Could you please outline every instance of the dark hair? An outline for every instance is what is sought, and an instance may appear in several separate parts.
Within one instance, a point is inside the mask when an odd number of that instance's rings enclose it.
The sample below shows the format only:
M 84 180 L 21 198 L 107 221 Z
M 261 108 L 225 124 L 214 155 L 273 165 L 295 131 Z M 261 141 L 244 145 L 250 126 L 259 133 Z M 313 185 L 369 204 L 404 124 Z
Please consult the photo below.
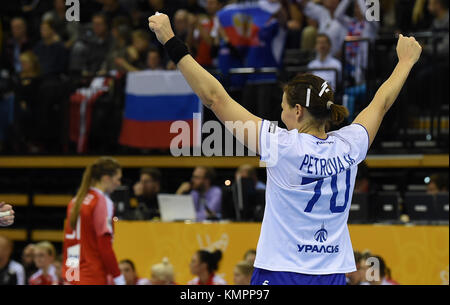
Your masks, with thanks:
M 244 259 L 246 259 L 249 254 L 253 254 L 256 255 L 256 250 L 254 249 L 250 249 L 246 251 L 244 255 Z
M 72 229 L 75 229 L 77 222 L 78 216 L 81 208 L 81 204 L 88 192 L 90 186 L 99 181 L 104 176 L 114 176 L 121 167 L 117 161 L 112 158 L 108 157 L 102 157 L 97 159 L 95 163 L 88 165 L 84 172 L 81 185 L 76 195 L 75 202 L 70 212 L 70 225 Z
M 317 76 L 310 74 L 300 74 L 292 80 L 283 88 L 287 98 L 287 102 L 292 109 L 297 104 L 298 104 L 306 108 L 315 120 L 315 124 L 317 128 L 326 125 L 327 123 L 340 124 L 349 114 L 347 108 L 341 105 L 334 104 L 334 95 L 333 91 L 323 79 Z M 306 107 L 308 91 L 310 95 L 309 106 Z M 331 102 L 329 107 L 329 102 Z
M 362 253 L 356 250 L 354 250 L 354 255 L 355 263 L 357 266 L 357 268 L 360 263 L 363 257 Z
M 324 33 L 320 33 L 316 36 L 316 40 L 321 37 L 322 37 L 326 38 L 329 45 L 331 46 L 332 44 L 330 37 L 326 34 Z
M 124 259 L 120 261 L 119 264 L 125 263 L 130 265 L 132 270 L 135 271 L 135 266 L 133 262 L 129 259 Z
M 93 21 L 93 19 L 98 17 L 102 18 L 105 24 L 109 29 L 110 25 L 110 21 L 107 15 L 101 12 L 100 12 L 93 14 L 91 21 L 92 19 Z
M 161 180 L 161 172 L 156 168 L 142 168 L 140 172 L 140 176 L 141 175 L 145 174 L 148 175 L 154 180 L 158 182 L 162 181 Z
M 200 262 L 205 263 L 207 264 L 207 268 L 209 273 L 212 273 L 218 270 L 218 265 L 222 257 L 222 251 L 220 250 L 215 250 L 214 252 L 210 252 L 206 250 L 199 250 L 198 252 L 197 250 L 198 257 L 199 255 Z
M 379 263 L 379 270 L 380 278 L 384 278 L 386 275 L 386 265 L 384 260 L 381 256 L 377 255 L 374 256 L 374 258 L 378 259 Z
M 45 24 L 46 25 L 53 31 L 55 31 L 55 21 L 54 23 L 53 19 L 47 19 L 41 22 L 41 26 Z
M 212 184 L 215 178 L 216 178 L 216 174 L 214 169 L 210 167 L 203 166 L 199 166 L 196 168 L 200 168 L 205 170 L 205 178 L 209 180 Z
M 433 182 L 435 183 L 439 191 L 444 191 L 448 190 L 448 174 L 444 174 L 446 173 L 442 174 L 434 174 L 430 176 L 430 183 Z

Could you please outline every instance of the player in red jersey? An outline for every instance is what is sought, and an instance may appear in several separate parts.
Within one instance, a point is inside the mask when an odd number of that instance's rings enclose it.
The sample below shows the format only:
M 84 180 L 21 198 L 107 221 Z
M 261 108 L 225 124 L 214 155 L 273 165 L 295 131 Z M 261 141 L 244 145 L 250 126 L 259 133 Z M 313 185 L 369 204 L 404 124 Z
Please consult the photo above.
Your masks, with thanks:
M 67 210 L 67 220 L 65 226 L 63 252 L 63 278 L 66 284 L 91 285 L 105 285 L 109 283 L 108 279 L 112 277 L 115 284 L 125 284 L 125 280 L 119 269 L 118 263 L 112 247 L 113 235 L 113 203 L 108 195 L 114 191 L 120 184 L 122 174 L 120 165 L 113 158 L 102 157 L 93 164 L 88 166 L 84 173 L 81 185 L 76 196 L 69 204 Z

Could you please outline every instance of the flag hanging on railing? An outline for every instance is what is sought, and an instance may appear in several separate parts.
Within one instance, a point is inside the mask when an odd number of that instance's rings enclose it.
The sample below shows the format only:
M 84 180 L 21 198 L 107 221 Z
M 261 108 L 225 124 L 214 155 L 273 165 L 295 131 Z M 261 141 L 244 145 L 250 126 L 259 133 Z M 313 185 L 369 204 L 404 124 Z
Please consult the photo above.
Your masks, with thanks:
M 229 46 L 223 47 L 219 52 L 219 66 L 224 73 L 227 73 L 227 65 L 231 65 L 229 68 L 237 67 L 239 62 L 244 67 L 251 67 L 255 68 L 266 67 L 280 67 L 286 34 L 286 30 L 281 26 L 276 17 L 276 13 L 280 11 L 281 7 L 280 3 L 267 0 L 260 0 L 258 1 L 245 1 L 238 3 L 227 5 L 217 13 L 218 19 L 227 36 L 229 43 L 236 49 L 239 54 L 240 59 L 233 58 L 228 50 Z M 273 79 L 274 75 L 250 75 L 249 78 L 254 80 L 263 79 Z
M 170 148 L 173 144 L 178 146 L 179 142 L 172 144 L 173 138 L 180 134 L 182 130 L 175 130 L 173 123 L 177 121 L 187 122 L 181 126 L 189 126 L 190 140 L 182 142 L 183 147 L 192 147 L 200 145 L 201 137 L 201 121 L 202 105 L 200 100 L 194 93 L 179 71 L 145 71 L 128 73 L 127 77 L 125 109 L 119 144 L 137 148 Z M 171 133 L 171 125 L 173 128 Z

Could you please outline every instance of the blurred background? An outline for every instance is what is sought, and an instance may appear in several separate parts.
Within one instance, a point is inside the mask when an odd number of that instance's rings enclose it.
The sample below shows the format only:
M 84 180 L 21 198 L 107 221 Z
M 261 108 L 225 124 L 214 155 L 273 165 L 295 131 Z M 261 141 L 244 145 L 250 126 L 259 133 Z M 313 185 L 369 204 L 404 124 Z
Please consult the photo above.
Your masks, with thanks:
M 397 61 L 395 49 L 398 33 L 415 36 L 424 48 L 422 58 L 412 72 L 398 99 L 387 115 L 364 163 L 360 164 L 349 219 L 349 226 L 359 267 L 371 255 L 378 255 L 386 260 L 386 279 L 402 284 L 448 284 L 448 157 L 449 99 L 448 95 L 449 31 L 448 0 L 375 0 L 369 8 L 362 0 L 289 1 L 285 0 L 237 1 L 205 0 L 80 0 L 80 21 L 67 21 L 65 0 L 20 0 L 1 3 L 0 17 L 0 200 L 13 204 L 16 212 L 16 223 L 9 229 L 0 229 L 0 271 L 11 258 L 22 264 L 28 278 L 37 268 L 32 257 L 36 243 L 48 240 L 54 248 L 52 262 L 57 261 L 62 247 L 62 231 L 68 203 L 77 191 L 85 167 L 102 155 L 114 156 L 123 167 L 122 187 L 114 193 L 116 237 L 114 246 L 119 260 L 130 259 L 141 277 L 151 278 L 151 266 L 168 258 L 173 266 L 176 283 L 184 284 L 195 275 L 189 267 L 191 256 L 200 248 L 222 249 L 223 257 L 218 273 L 230 284 L 237 282 L 234 273 L 249 270 L 236 266 L 248 250 L 255 249 L 264 210 L 265 169 L 260 167 L 258 157 L 173 157 L 170 151 L 175 134 L 170 132 L 170 124 L 177 120 L 189 121 L 192 142 L 182 144 L 192 155 L 196 148 L 195 137 L 206 139 L 212 131 L 202 132 L 195 123 L 194 113 L 199 112 L 202 122 L 217 119 L 185 90 L 185 84 L 147 24 L 147 18 L 157 11 L 169 14 L 175 32 L 188 46 L 195 59 L 221 82 L 233 98 L 257 116 L 280 123 L 282 84 L 299 73 L 313 73 L 327 80 L 335 90 L 335 101 L 349 108 L 350 118 L 340 126 L 329 126 L 330 131 L 349 124 L 368 103 L 392 71 Z M 164 193 L 177 194 L 206 193 L 213 188 L 215 194 L 205 198 L 215 203 L 214 217 L 193 219 L 192 223 L 162 222 L 156 195 Z M 226 131 L 221 131 L 223 142 L 217 155 L 225 155 Z M 182 102 L 165 104 L 168 95 Z M 365 282 L 349 277 L 349 282 Z M 137 101 L 147 102 L 144 109 Z

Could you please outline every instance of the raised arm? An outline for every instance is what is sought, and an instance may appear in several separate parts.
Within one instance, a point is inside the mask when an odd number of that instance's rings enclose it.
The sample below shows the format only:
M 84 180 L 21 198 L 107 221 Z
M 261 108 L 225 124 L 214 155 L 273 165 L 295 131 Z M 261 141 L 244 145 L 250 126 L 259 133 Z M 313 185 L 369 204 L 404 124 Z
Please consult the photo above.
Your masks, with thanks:
M 193 90 L 200 98 L 203 104 L 212 110 L 215 114 L 226 126 L 230 123 L 236 127 L 231 130 L 238 140 L 251 149 L 258 153 L 258 129 L 261 119 L 252 114 L 230 97 L 218 80 L 197 63 L 191 55 L 185 55 L 179 61 L 177 66 Z M 149 17 L 149 27 L 156 35 L 159 41 L 164 45 L 174 37 L 168 16 L 164 14 L 160 14 Z M 243 125 L 246 124 L 247 128 L 245 131 Z M 256 135 L 254 137 L 248 135 Z
M 370 104 L 357 116 L 353 123 L 357 123 L 363 125 L 366 129 L 369 135 L 369 146 L 371 145 L 378 131 L 380 125 L 385 115 L 397 98 L 412 68 L 419 58 L 422 50 L 421 47 L 414 37 L 405 37 L 400 34 L 397 46 L 398 63 L 390 77 L 388 78 L 378 90 Z
M 331 18 L 329 11 L 323 6 L 315 3 L 309 0 L 299 0 L 301 1 L 297 1 L 297 3 L 300 7 L 305 15 L 310 18 L 315 20 L 320 23 L 321 22 L 325 22 Z
M 341 0 L 339 4 L 334 13 L 334 18 L 339 21 L 339 22 L 345 26 L 351 22 L 351 18 L 349 17 L 345 14 L 348 7 L 352 0 Z

